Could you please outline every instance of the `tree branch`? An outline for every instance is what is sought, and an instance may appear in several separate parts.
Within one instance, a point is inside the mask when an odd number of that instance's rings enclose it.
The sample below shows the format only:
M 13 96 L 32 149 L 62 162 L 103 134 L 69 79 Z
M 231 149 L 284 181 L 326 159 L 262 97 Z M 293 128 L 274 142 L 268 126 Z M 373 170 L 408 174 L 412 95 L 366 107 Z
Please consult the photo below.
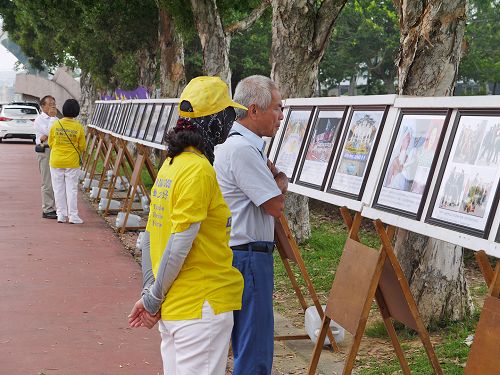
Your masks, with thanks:
M 312 43 L 313 47 L 316 51 L 323 51 L 325 46 L 328 42 L 330 38 L 330 34 L 333 28 L 333 26 L 337 18 L 345 4 L 346 4 L 347 0 L 324 0 L 318 10 L 317 15 L 317 20 L 315 30 L 315 32 Z
M 244 19 L 227 26 L 224 31 L 225 31 L 226 35 L 230 35 L 240 31 L 244 31 L 251 27 L 261 16 L 266 9 L 270 6 L 270 0 L 262 0 L 261 4 L 250 13 L 248 17 Z

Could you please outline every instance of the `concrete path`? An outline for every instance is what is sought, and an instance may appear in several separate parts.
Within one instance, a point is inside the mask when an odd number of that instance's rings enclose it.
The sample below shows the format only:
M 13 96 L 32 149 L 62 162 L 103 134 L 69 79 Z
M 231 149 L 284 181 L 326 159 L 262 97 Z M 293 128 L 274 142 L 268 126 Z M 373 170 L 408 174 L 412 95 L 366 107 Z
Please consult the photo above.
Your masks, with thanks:
M 159 333 L 154 329 L 128 329 L 127 316 L 141 289 L 140 267 L 125 250 L 116 235 L 85 201 L 79 199 L 79 211 L 85 225 L 58 224 L 55 220 L 41 219 L 40 179 L 33 143 L 2 142 L 0 149 L 0 375 L 98 375 L 159 374 L 162 370 L 159 348 Z
M 41 219 L 40 177 L 33 144 L 12 141 L 0 143 L 0 375 L 127 375 L 131 374 L 152 375 L 163 374 L 159 349 L 160 338 L 156 329 L 129 329 L 127 323 L 127 316 L 141 289 L 141 270 L 109 226 L 79 194 L 79 212 L 85 223 L 81 225 L 60 224 L 53 220 Z M 288 374 L 306 374 L 313 346 L 309 340 L 276 342 L 273 375 Z M 320 374 L 341 374 L 346 347 L 341 345 L 342 354 L 323 351 L 318 369 Z M 304 334 L 303 330 L 292 327 L 283 317 L 276 313 L 276 334 Z

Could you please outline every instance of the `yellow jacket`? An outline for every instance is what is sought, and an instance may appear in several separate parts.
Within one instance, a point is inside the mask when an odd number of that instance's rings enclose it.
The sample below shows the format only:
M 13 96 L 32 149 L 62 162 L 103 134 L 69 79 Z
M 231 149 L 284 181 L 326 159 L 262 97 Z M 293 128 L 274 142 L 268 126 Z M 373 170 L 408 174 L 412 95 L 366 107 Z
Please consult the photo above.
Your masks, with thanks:
M 50 129 L 48 143 L 51 149 L 50 160 L 50 166 L 53 168 L 79 168 L 80 164 L 79 160 L 86 147 L 85 137 L 83 125 L 74 118 L 64 118 L 53 122 Z

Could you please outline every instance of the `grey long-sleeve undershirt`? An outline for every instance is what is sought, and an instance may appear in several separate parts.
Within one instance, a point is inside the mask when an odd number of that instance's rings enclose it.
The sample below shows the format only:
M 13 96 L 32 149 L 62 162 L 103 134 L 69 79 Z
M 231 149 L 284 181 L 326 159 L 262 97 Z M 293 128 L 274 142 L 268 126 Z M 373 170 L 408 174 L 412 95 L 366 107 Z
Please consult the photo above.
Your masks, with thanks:
M 142 298 L 145 309 L 151 314 L 156 314 L 161 306 L 169 289 L 177 277 L 197 235 L 202 223 L 197 222 L 190 225 L 188 229 L 182 232 L 171 234 L 165 250 L 162 256 L 157 275 L 155 280 L 152 270 L 150 252 L 150 241 L 149 232 L 145 231 L 144 246 L 142 253 L 143 287 Z

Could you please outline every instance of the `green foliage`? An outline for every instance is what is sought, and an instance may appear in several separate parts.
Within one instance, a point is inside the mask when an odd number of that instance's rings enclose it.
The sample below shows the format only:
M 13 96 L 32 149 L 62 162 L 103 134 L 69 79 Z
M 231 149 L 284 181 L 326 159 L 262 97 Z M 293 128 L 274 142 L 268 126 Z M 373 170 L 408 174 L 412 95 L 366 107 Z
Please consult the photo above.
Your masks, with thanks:
M 367 85 L 363 89 L 363 93 L 368 94 L 386 93 L 391 90 L 396 77 L 396 68 L 394 61 L 399 43 L 399 30 L 398 17 L 392 0 L 355 0 L 348 2 L 339 16 L 332 34 L 330 44 L 320 65 L 319 79 L 322 86 L 328 90 L 334 87 L 344 80 L 364 76 L 367 80 Z
M 459 77 L 465 81 L 471 80 L 481 84 L 500 82 L 500 76 L 500 0 L 470 0 L 469 5 L 468 25 L 466 29 L 465 37 L 467 44 L 466 54 L 462 59 L 459 68 Z
M 63 64 L 77 66 L 91 74 L 94 82 L 97 86 L 114 88 L 123 81 L 128 87 L 131 83 L 132 66 L 131 58 L 139 48 L 157 48 L 157 38 L 158 18 L 156 5 L 153 0 L 142 1 L 134 0 L 128 1 L 100 2 L 96 0 L 63 1 L 5 0 L 0 3 L 0 14 L 4 19 L 4 29 L 8 31 L 10 36 L 30 58 L 30 63 L 37 68 L 51 68 Z
M 271 68 L 270 63 L 271 37 L 271 19 L 272 13 L 270 7 L 264 13 L 249 30 L 242 33 L 238 33 L 234 36 L 231 44 L 230 57 L 230 65 L 232 72 L 232 80 L 233 88 L 242 78 L 252 75 L 257 74 L 269 76 Z

